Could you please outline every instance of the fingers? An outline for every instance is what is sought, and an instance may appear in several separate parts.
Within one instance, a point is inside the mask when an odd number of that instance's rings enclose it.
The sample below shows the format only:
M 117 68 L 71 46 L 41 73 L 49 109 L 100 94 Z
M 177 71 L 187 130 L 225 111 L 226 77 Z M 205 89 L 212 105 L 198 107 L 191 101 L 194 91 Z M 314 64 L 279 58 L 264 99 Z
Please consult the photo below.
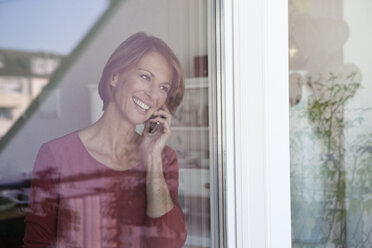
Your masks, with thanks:
M 166 106 L 165 104 L 163 107 L 153 113 L 153 115 L 161 115 L 161 114 L 168 118 L 169 117 L 171 118 L 172 116 L 169 110 Z
M 171 123 L 172 116 L 171 114 L 167 107 L 164 105 L 162 108 L 154 112 L 153 115 L 154 117 L 150 119 L 151 122 L 155 120 L 156 120 L 163 124 L 164 122 L 165 119 L 170 127 Z M 160 118 L 162 119 L 159 119 Z
M 154 111 L 153 117 L 160 117 L 167 120 L 171 120 L 172 119 L 172 115 L 170 113 L 163 110 L 159 110 L 155 112 Z
M 161 125 L 163 129 L 163 132 L 166 133 L 170 132 L 170 118 L 166 118 L 163 116 L 158 116 L 156 117 L 155 117 L 149 120 L 150 123 L 156 123 L 157 126 L 159 126 Z

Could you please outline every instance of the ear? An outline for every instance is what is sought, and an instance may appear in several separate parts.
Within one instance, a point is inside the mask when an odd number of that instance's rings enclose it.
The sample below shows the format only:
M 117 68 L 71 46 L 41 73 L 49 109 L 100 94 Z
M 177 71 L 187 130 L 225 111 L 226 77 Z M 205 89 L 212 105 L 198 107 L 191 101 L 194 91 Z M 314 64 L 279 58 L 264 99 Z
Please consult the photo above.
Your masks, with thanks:
M 116 87 L 116 86 L 118 82 L 118 77 L 119 77 L 118 73 L 116 73 L 111 76 L 110 84 L 112 87 Z

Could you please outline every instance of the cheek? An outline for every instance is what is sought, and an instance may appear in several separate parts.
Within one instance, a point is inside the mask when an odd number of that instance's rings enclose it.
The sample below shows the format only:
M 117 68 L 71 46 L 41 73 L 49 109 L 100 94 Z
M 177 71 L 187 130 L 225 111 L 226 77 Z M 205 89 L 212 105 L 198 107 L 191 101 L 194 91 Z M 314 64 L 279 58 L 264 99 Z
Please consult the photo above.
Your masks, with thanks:
M 126 93 L 127 91 L 122 88 L 115 88 L 113 92 L 113 99 L 117 104 L 121 105 L 125 104 L 128 100 L 128 95 Z
M 166 102 L 167 98 L 167 95 L 161 94 L 163 95 L 160 95 L 158 99 L 159 99 L 158 102 L 159 107 L 163 106 Z

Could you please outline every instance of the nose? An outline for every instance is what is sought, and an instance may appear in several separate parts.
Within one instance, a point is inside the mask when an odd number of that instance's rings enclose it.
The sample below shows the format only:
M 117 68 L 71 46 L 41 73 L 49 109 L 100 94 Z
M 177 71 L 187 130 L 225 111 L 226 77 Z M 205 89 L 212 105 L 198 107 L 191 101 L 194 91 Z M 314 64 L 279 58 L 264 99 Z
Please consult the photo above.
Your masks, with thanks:
M 157 90 L 156 91 L 157 87 L 155 83 L 150 83 L 151 84 L 148 84 L 146 89 L 145 90 L 145 94 L 149 97 L 147 98 L 152 99 L 156 98 Z

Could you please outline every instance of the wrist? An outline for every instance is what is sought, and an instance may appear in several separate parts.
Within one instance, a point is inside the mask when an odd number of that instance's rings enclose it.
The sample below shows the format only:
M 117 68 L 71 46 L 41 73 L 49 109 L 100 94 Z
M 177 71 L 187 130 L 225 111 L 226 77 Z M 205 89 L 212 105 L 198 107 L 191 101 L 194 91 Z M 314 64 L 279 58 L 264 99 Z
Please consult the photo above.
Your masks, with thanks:
M 146 154 L 145 158 L 144 156 L 144 161 L 148 172 L 151 174 L 151 172 L 162 172 L 162 161 L 161 154 L 157 153 L 148 153 L 150 154 Z

